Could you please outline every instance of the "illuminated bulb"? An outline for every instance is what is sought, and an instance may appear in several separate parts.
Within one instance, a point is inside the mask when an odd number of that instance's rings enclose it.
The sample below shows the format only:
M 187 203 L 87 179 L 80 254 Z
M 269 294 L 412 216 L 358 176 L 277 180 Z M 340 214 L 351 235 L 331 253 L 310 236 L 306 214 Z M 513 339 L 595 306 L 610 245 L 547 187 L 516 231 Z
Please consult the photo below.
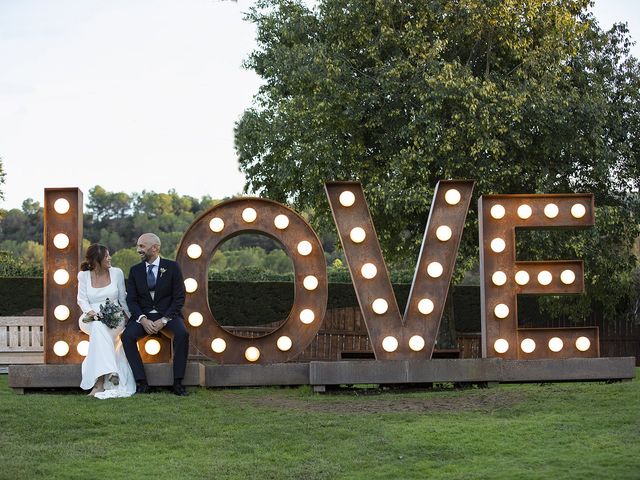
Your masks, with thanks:
M 275 217 L 274 222 L 275 227 L 280 230 L 283 230 L 287 228 L 289 224 L 289 219 L 286 215 L 282 214 L 280 214 Z
M 545 285 L 545 286 L 550 284 L 552 280 L 552 276 L 550 272 L 545 270 L 544 270 L 540 272 L 539 273 L 537 277 L 538 281 L 541 285 Z
M 448 241 L 452 236 L 452 232 L 451 228 L 445 225 L 438 227 L 436 231 L 436 237 L 441 241 Z
M 579 219 L 584 217 L 586 213 L 586 208 L 581 204 L 574 204 L 571 208 L 571 215 L 575 218 Z
M 85 340 L 81 340 L 78 344 L 76 348 L 78 354 L 84 357 L 86 357 L 88 353 L 89 345 L 89 341 Z
M 544 208 L 544 213 L 546 217 L 551 218 L 556 218 L 559 213 L 559 209 L 557 205 L 552 203 L 548 203 Z
M 455 205 L 460 202 L 461 198 L 461 195 L 459 191 L 455 189 L 449 189 L 445 194 L 445 200 L 448 204 L 453 205 Z
M 528 354 L 533 352 L 535 350 L 536 346 L 535 342 L 533 339 L 529 338 L 525 338 L 521 343 L 521 348 L 523 352 Z
M 209 226 L 210 230 L 216 233 L 221 232 L 224 228 L 224 222 L 221 218 L 217 217 L 215 217 L 209 222 Z
M 494 309 L 494 313 L 496 317 L 502 319 L 506 318 L 509 314 L 509 307 L 505 304 L 497 304 Z
M 58 305 L 54 310 L 54 316 L 57 320 L 62 321 L 68 319 L 70 315 L 70 311 L 68 307 L 64 305 Z
M 245 352 L 245 358 L 250 362 L 254 362 L 258 360 L 260 356 L 260 351 L 255 347 L 248 347 Z
M 192 278 L 188 278 L 184 280 L 184 284 L 186 292 L 188 293 L 192 293 L 196 291 L 198 287 L 198 284 L 196 280 Z
M 67 342 L 63 341 L 56 341 L 53 347 L 53 351 L 57 356 L 62 357 L 67 355 L 69 351 L 69 346 Z
M 377 268 L 374 264 L 370 263 L 365 263 L 361 268 L 361 273 L 363 277 L 367 279 L 371 279 L 375 277 L 377 274 Z
M 154 356 L 158 354 L 160 352 L 161 346 L 159 341 L 155 339 L 150 339 L 145 343 L 145 347 L 144 347 L 147 354 Z
M 318 285 L 318 281 L 316 277 L 312 275 L 311 275 L 304 277 L 303 284 L 304 288 L 308 290 L 314 290 L 316 289 Z
M 530 218 L 532 214 L 532 210 L 530 206 L 525 204 L 518 207 L 517 212 L 518 217 L 522 219 L 526 219 Z
M 372 304 L 372 308 L 376 314 L 382 314 L 386 313 L 388 309 L 388 305 L 387 301 L 381 298 L 377 298 Z
M 314 320 L 315 319 L 315 315 L 313 311 L 309 309 L 303 309 L 300 313 L 299 318 L 302 323 L 307 324 L 311 324 Z
M 410 338 L 409 342 L 409 346 L 411 350 L 416 351 L 420 351 L 424 348 L 425 344 L 425 341 L 423 337 L 418 335 L 415 335 Z
M 191 259 L 195 259 L 199 258 L 202 254 L 202 249 L 199 245 L 195 244 L 191 244 L 187 249 L 187 254 Z
M 63 285 L 67 283 L 69 280 L 69 274 L 67 270 L 63 269 L 59 269 L 54 272 L 53 278 L 55 283 L 59 285 Z
M 591 343 L 589 339 L 587 337 L 581 336 L 576 339 L 575 345 L 577 349 L 578 350 L 582 352 L 587 351 L 590 347 Z
M 529 282 L 530 278 L 528 272 L 524 271 L 518 271 L 515 275 L 515 282 L 519 285 L 525 285 Z
M 563 284 L 569 285 L 573 283 L 574 283 L 576 277 L 574 272 L 571 270 L 565 270 L 561 272 L 560 279 Z
M 312 246 L 310 242 L 309 242 L 305 240 L 298 243 L 297 248 L 298 253 L 303 256 L 306 256 L 310 254 L 312 250 Z
M 548 345 L 549 349 L 554 352 L 556 352 L 556 353 L 561 351 L 563 347 L 563 341 L 558 337 L 554 337 L 549 340 Z
M 279 350 L 283 351 L 287 351 L 291 349 L 292 345 L 292 339 L 287 336 L 282 336 L 278 338 L 277 342 L 277 346 Z
M 505 241 L 501 238 L 494 238 L 491 242 L 490 247 L 492 251 L 496 253 L 500 253 L 504 251 L 506 247 L 506 245 Z
M 220 338 L 216 338 L 212 341 L 211 346 L 211 348 L 214 353 L 219 353 L 217 354 L 224 352 L 226 349 L 226 342 L 224 339 Z
M 496 352 L 501 354 L 507 352 L 509 348 L 509 344 L 507 340 L 501 338 L 501 339 L 496 340 L 494 343 L 494 349 Z
M 246 208 L 242 211 L 242 217 L 245 222 L 250 223 L 254 222 L 257 218 L 257 214 L 256 210 L 250 207 Z
M 199 327 L 203 322 L 203 315 L 199 312 L 193 312 L 189 315 L 188 320 L 189 324 L 194 327 Z
M 349 207 L 353 205 L 355 202 L 355 196 L 352 191 L 346 190 L 340 194 L 339 199 L 340 204 L 345 207 Z
M 427 272 L 430 277 L 436 278 L 441 276 L 443 272 L 443 266 L 438 262 L 431 262 L 427 267 Z
M 504 207 L 499 204 L 495 204 L 497 205 L 492 206 L 490 212 L 491 217 L 495 219 L 501 219 L 505 216 L 506 212 Z
M 54 210 L 59 214 L 64 214 L 68 212 L 70 208 L 70 204 L 67 200 L 63 198 L 58 198 L 54 203 Z
M 507 280 L 507 276 L 504 272 L 500 271 L 496 271 L 492 276 L 492 282 L 497 286 L 501 286 L 505 284 Z
M 398 347 L 398 341 L 395 337 L 391 336 L 388 336 L 383 339 L 382 344 L 382 348 L 387 352 L 391 352 L 389 353 L 396 351 Z
M 365 240 L 366 236 L 366 234 L 363 228 L 359 227 L 356 227 L 351 230 L 350 235 L 350 239 L 355 243 L 361 243 Z
M 54 236 L 53 242 L 55 247 L 62 250 L 68 246 L 70 242 L 69 238 L 66 234 L 62 233 L 59 233 Z
M 418 304 L 418 310 L 423 314 L 430 314 L 434 309 L 434 303 L 429 299 L 424 298 L 426 299 L 421 299 Z

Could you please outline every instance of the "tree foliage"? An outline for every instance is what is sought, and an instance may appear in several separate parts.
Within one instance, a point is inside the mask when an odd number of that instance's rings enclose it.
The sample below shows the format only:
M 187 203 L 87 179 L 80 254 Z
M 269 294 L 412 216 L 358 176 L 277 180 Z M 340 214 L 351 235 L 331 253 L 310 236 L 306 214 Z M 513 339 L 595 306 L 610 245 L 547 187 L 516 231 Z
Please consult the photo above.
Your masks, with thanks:
M 0 156 L 0 187 L 5 183 L 5 181 L 6 173 L 4 172 L 2 159 Z M 0 200 L 4 200 L 4 194 L 2 189 L 0 188 Z
M 586 265 L 589 296 L 613 308 L 630 285 L 625 279 L 635 264 L 630 245 L 638 234 L 639 209 L 630 202 L 630 194 L 640 187 L 640 79 L 638 61 L 629 55 L 630 40 L 625 24 L 603 32 L 589 11 L 589 0 L 479 0 L 418 2 L 345 0 L 322 0 L 313 10 L 296 0 L 261 0 L 247 16 L 257 27 L 258 47 L 245 63 L 264 79 L 253 105 L 236 124 L 236 144 L 241 169 L 247 176 L 247 190 L 281 201 L 290 201 L 299 210 L 313 210 L 320 225 L 330 224 L 323 184 L 325 180 L 354 179 L 363 184 L 383 249 L 391 261 L 405 266 L 415 261 L 436 182 L 441 179 L 475 178 L 477 194 L 594 192 L 598 210 L 596 233 L 564 238 L 563 244 L 546 235 L 529 237 L 524 249 L 565 258 L 578 250 L 597 252 L 608 260 Z M 477 258 L 477 215 L 473 201 L 458 261 L 458 278 Z M 609 277 L 622 282 L 611 291 Z

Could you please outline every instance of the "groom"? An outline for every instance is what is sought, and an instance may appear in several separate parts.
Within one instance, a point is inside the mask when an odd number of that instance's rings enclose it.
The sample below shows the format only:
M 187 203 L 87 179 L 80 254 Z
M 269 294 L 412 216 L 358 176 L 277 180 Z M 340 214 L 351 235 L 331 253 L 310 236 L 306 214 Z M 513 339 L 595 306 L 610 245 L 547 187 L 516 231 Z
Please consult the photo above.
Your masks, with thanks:
M 144 233 L 138 240 L 136 248 L 143 261 L 130 269 L 127 285 L 127 303 L 132 315 L 121 337 L 125 352 L 137 384 L 137 393 L 149 393 L 150 389 L 147 382 L 144 367 L 137 346 L 137 341 L 144 336 L 160 332 L 173 340 L 173 375 L 174 379 L 173 392 L 180 396 L 186 396 L 187 392 L 182 385 L 188 353 L 189 335 L 185 327 L 181 311 L 185 298 L 185 292 L 181 270 L 176 262 L 159 257 L 161 244 L 159 237 L 152 233 Z

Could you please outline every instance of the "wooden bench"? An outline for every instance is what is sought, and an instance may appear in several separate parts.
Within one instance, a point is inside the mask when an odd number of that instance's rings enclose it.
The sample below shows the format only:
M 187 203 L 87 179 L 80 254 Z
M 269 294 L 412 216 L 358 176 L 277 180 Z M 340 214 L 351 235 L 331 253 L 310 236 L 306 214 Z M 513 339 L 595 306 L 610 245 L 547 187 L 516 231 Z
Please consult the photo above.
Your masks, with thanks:
M 19 364 L 36 364 L 44 362 L 43 339 L 43 317 L 23 316 L 19 317 L 0 317 L 0 365 Z

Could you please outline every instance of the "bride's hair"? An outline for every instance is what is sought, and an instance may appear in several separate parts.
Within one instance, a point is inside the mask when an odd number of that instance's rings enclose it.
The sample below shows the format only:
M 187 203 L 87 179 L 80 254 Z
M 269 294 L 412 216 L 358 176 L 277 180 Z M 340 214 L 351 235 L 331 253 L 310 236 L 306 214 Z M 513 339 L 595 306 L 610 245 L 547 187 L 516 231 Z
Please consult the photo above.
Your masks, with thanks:
M 101 263 L 106 256 L 108 251 L 107 247 L 100 244 L 94 243 L 89 246 L 86 251 L 85 256 L 85 260 L 81 263 L 80 268 L 82 271 L 93 270 L 95 266 Z

